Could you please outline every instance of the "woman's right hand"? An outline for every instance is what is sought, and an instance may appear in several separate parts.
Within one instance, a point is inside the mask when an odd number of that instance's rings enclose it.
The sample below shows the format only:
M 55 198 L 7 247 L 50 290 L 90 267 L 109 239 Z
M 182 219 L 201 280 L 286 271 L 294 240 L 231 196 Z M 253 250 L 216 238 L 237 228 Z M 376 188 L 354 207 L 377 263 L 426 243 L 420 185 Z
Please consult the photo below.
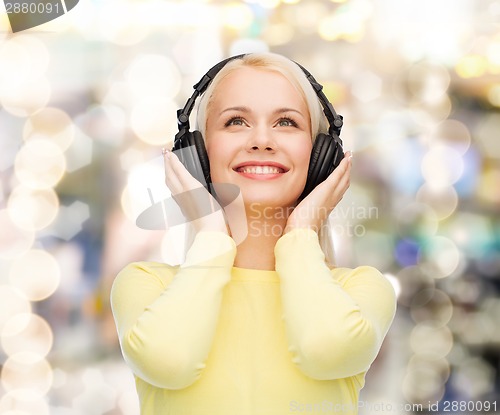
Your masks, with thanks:
M 171 193 L 173 198 L 179 206 L 186 219 L 192 224 L 197 232 L 204 231 L 220 231 L 229 234 L 223 210 L 219 204 L 211 194 L 203 187 L 201 183 L 192 176 L 178 158 L 172 151 L 163 151 L 165 167 L 165 182 Z

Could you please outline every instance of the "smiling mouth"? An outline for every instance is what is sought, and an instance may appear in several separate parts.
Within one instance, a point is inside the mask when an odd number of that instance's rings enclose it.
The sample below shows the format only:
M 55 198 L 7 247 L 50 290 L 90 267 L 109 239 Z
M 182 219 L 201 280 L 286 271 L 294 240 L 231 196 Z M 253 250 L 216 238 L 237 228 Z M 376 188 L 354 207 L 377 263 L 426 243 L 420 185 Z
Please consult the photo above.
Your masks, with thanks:
M 278 174 L 285 173 L 285 169 L 274 166 L 252 166 L 248 165 L 250 166 L 243 166 L 235 169 L 235 171 L 239 173 L 252 174 L 262 175 L 271 174 Z

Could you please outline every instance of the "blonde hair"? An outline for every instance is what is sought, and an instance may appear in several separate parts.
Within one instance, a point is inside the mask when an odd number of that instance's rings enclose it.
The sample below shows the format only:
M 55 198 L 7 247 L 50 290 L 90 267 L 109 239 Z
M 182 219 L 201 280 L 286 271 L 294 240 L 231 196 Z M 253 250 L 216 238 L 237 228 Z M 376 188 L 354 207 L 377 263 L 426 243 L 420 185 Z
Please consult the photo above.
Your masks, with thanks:
M 216 75 L 201 98 L 199 103 L 196 121 L 197 128 L 205 138 L 206 127 L 208 115 L 210 111 L 210 107 L 213 101 L 215 92 L 219 84 L 227 75 L 241 67 L 251 67 L 259 69 L 278 72 L 284 76 L 293 85 L 303 98 L 308 108 L 311 124 L 311 135 L 313 142 L 319 133 L 327 133 L 328 129 L 328 125 L 327 120 L 323 112 L 323 108 L 315 91 L 303 71 L 298 64 L 287 58 L 281 55 L 273 53 L 251 53 L 227 63 Z M 330 228 L 327 223 L 322 226 L 318 232 L 320 244 L 324 254 L 326 263 L 330 266 L 335 266 L 333 242 Z
M 253 53 L 245 55 L 239 59 L 235 59 L 227 63 L 214 78 L 201 98 L 199 103 L 197 117 L 197 129 L 205 136 L 206 125 L 209 111 L 214 97 L 214 93 L 219 83 L 230 73 L 244 66 L 281 73 L 297 90 L 306 103 L 308 108 L 311 122 L 311 136 L 314 140 L 318 133 L 327 133 L 327 122 L 323 112 L 323 109 L 316 93 L 302 70 L 296 63 L 281 55 L 272 53 Z

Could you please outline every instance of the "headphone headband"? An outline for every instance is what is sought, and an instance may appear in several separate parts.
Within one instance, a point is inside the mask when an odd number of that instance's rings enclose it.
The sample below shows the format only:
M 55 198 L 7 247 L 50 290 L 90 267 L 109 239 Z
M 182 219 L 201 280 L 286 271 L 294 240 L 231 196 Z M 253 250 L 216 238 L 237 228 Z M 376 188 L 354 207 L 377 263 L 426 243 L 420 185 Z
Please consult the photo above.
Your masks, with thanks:
M 228 58 L 216 64 L 202 77 L 200 81 L 193 86 L 194 90 L 193 94 L 188 100 L 183 108 L 177 111 L 177 119 L 179 132 L 175 135 L 175 140 L 183 136 L 189 129 L 189 118 L 194 106 L 196 99 L 205 92 L 211 82 L 224 66 L 231 61 L 243 58 L 247 54 L 240 54 Z M 340 139 L 340 134 L 343 123 L 343 117 L 334 110 L 333 106 L 327 98 L 323 91 L 323 86 L 317 82 L 313 76 L 301 65 L 294 61 L 292 61 L 300 67 L 303 72 L 316 93 L 321 104 L 325 115 L 329 124 L 329 135 L 335 134 Z

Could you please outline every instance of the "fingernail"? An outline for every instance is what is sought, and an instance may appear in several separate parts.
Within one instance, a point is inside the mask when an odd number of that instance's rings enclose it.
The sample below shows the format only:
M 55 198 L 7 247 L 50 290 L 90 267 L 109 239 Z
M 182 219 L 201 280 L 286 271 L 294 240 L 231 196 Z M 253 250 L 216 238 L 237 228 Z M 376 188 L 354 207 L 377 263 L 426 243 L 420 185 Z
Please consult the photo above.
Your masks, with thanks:
M 167 159 L 168 157 L 169 159 L 170 153 L 167 148 L 163 147 L 165 148 L 162 148 L 162 154 L 165 158 L 165 155 Z
M 353 152 L 352 151 L 348 152 L 351 153 L 349 155 L 349 159 L 352 159 L 353 157 Z

